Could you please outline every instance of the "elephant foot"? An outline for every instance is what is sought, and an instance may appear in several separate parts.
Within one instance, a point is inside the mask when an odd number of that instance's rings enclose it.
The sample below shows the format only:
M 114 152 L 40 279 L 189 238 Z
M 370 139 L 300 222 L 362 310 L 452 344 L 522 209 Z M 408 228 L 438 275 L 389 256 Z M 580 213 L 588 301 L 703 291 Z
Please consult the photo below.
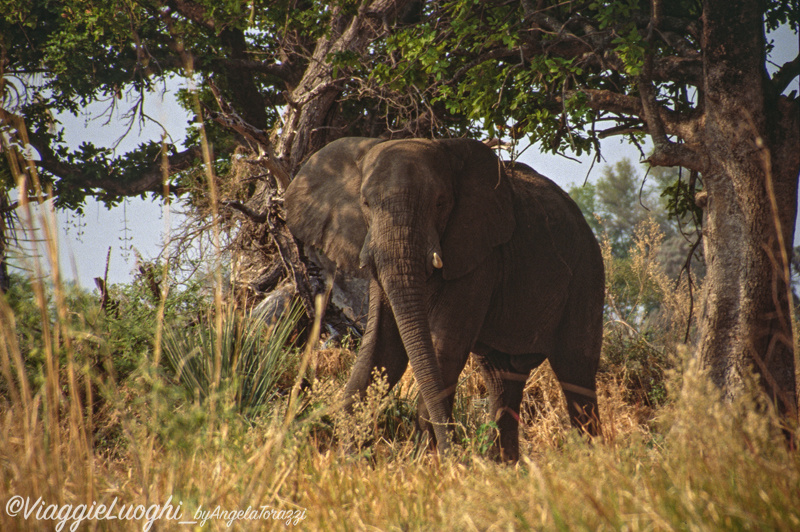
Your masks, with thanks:
M 562 383 L 562 385 L 567 402 L 569 415 L 571 424 L 585 434 L 593 438 L 601 436 L 599 412 L 596 395 L 593 391 Z

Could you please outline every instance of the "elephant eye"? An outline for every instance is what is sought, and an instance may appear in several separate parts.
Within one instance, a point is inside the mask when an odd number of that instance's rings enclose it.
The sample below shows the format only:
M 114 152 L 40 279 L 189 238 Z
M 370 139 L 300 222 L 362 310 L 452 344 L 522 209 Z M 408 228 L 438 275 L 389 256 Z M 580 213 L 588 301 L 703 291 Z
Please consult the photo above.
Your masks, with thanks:
M 438 197 L 436 203 L 436 208 L 439 209 L 443 208 L 445 204 L 445 198 L 443 197 Z

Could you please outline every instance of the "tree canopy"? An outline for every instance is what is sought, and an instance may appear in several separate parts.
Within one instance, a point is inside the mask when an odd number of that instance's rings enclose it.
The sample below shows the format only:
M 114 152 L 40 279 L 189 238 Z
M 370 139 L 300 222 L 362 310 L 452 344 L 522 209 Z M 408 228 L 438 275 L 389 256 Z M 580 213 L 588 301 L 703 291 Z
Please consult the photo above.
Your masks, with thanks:
M 196 130 L 187 146 L 162 146 L 160 139 L 149 139 L 136 150 L 116 157 L 88 142 L 71 151 L 63 143 L 63 129 L 53 122 L 54 113 L 77 112 L 91 102 L 106 101 L 110 107 L 120 105 L 123 92 L 137 96 L 128 120 L 144 119 L 142 104 L 148 93 L 178 75 L 196 80 L 201 102 L 216 110 L 209 86 L 211 80 L 245 122 L 274 136 L 283 134 L 290 108 L 306 107 L 330 92 L 336 102 L 315 120 L 327 129 L 293 134 L 322 137 L 303 146 L 280 139 L 290 172 L 309 151 L 341 135 L 491 135 L 537 143 L 551 152 L 580 154 L 599 150 L 599 138 L 623 134 L 636 143 L 646 134 L 647 113 L 656 111 L 664 137 L 682 139 L 687 146 L 660 144 L 651 158 L 660 165 L 697 167 L 690 140 L 702 121 L 702 4 L 696 1 L 653 3 L 660 11 L 651 13 L 649 1 L 575 3 L 446 1 L 426 2 L 266 2 L 165 0 L 63 1 L 4 1 L 1 32 L 3 112 L 23 117 L 44 183 L 52 184 L 59 206 L 76 209 L 88 193 L 112 203 L 127 195 L 162 191 L 161 149 L 168 151 L 172 192 L 180 191 L 180 172 L 201 158 Z M 772 29 L 785 24 L 797 30 L 798 10 L 794 2 L 767 2 L 764 11 L 764 28 Z M 797 59 L 782 66 L 770 80 L 771 92 L 777 96 L 796 78 L 799 68 Z M 218 154 L 229 154 L 241 136 L 219 127 L 209 127 Z M 187 93 L 181 99 L 190 112 L 199 111 Z M 4 186 L 15 186 L 5 169 Z M 763 42 L 762 63 L 771 43 Z M 3 127 L 14 128 L 7 115 Z

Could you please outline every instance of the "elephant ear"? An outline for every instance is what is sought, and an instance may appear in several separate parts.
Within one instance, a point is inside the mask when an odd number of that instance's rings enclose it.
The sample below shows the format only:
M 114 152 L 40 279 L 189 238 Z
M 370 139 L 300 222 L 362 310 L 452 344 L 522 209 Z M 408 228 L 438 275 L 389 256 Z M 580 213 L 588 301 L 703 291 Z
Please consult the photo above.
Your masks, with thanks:
M 320 249 L 328 259 L 336 263 L 337 267 L 354 274 L 359 275 L 359 254 L 367 233 L 367 227 L 360 205 L 361 173 L 358 162 L 374 146 L 382 141 L 378 139 L 352 137 L 339 139 L 327 145 L 308 159 L 301 168 L 285 192 L 285 205 L 288 227 L 295 236 L 306 244 Z
M 509 181 L 501 163 L 489 147 L 481 142 L 468 139 L 451 139 L 438 141 L 449 153 L 453 175 L 455 201 L 442 240 L 443 275 L 445 279 L 456 279 L 470 272 L 486 258 L 494 247 L 506 242 L 511 238 L 515 227 L 515 219 L 513 209 L 513 195 Z

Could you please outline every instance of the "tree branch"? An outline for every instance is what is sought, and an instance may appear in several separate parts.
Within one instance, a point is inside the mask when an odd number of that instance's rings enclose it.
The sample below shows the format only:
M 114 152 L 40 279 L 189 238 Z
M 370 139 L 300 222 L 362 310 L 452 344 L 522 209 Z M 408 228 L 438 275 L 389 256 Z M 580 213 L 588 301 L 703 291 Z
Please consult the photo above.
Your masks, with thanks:
M 665 56 L 654 61 L 652 73 L 652 79 L 660 81 L 672 81 L 680 83 L 687 83 L 696 86 L 700 86 L 702 77 L 702 60 L 698 57 L 689 58 L 674 56 Z
M 212 63 L 218 63 L 225 68 L 247 70 L 253 72 L 275 76 L 291 87 L 295 86 L 299 80 L 297 70 L 293 63 L 285 62 L 279 64 L 246 59 L 218 58 Z
M 590 89 L 577 89 L 564 92 L 564 98 L 568 99 L 579 93 L 583 94 L 587 99 L 587 105 L 597 111 L 605 111 L 619 115 L 638 117 L 646 121 L 641 98 L 623 94 L 608 90 Z M 705 119 L 704 115 L 699 110 L 676 112 L 657 105 L 656 107 L 659 118 L 664 127 L 666 134 L 678 136 L 687 142 L 694 142 L 698 137 Z M 561 106 L 561 98 L 557 97 L 554 102 Z
M 250 208 L 238 201 L 228 201 L 222 200 L 220 204 L 239 211 L 245 215 L 250 219 L 257 223 L 262 223 L 266 222 L 267 218 L 267 213 L 258 213 L 254 211 Z
M 305 263 L 301 260 L 299 250 L 296 242 L 281 217 L 272 208 L 265 219 L 270 234 L 278 250 L 286 270 L 290 275 L 295 288 L 309 318 L 314 319 L 315 315 L 315 310 L 313 292 Z
M 32 144 L 40 154 L 40 160 L 36 162 L 37 166 L 67 182 L 72 186 L 90 189 L 99 189 L 109 194 L 126 197 L 139 195 L 145 192 L 163 193 L 165 173 L 161 157 L 140 173 L 133 175 L 120 175 L 110 170 L 105 178 L 90 178 L 85 175 L 81 166 L 68 164 L 59 158 L 48 143 L 38 142 L 35 134 L 30 134 Z M 201 151 L 199 147 L 191 147 L 183 151 L 167 157 L 167 175 L 187 169 L 197 160 L 201 159 Z M 170 185 L 169 192 L 178 194 L 179 190 Z
M 772 84 L 776 94 L 780 95 L 789 85 L 794 79 L 800 75 L 800 54 L 793 59 L 793 60 L 786 63 L 776 72 L 772 79 Z
M 646 46 L 642 71 L 638 80 L 638 85 L 644 118 L 646 123 L 647 129 L 657 149 L 669 142 L 660 115 L 652 81 L 653 77 L 653 47 L 661 16 L 661 0 L 651 0 L 652 10 L 651 19 L 649 24 L 645 41 Z
M 219 105 L 221 112 L 209 112 L 209 117 L 224 127 L 234 130 L 258 146 L 261 153 L 261 157 L 266 167 L 276 179 L 281 188 L 285 191 L 292 179 L 281 163 L 271 156 L 272 150 L 272 144 L 266 131 L 259 129 L 243 120 L 228 102 L 223 99 L 213 81 L 209 80 L 209 86 Z
M 654 67 L 653 52 L 655 37 L 658 32 L 661 21 L 661 0 L 651 0 L 652 9 L 651 18 L 645 39 L 646 47 L 643 68 L 638 80 L 638 86 L 640 95 L 642 114 L 648 132 L 653 141 L 655 148 L 653 153 L 647 161 L 654 166 L 681 166 L 698 171 L 703 172 L 707 164 L 705 157 L 697 146 L 673 143 L 667 137 L 667 131 L 663 117 L 667 114 L 657 102 L 655 89 L 653 85 L 653 75 Z
M 708 160 L 702 146 L 696 143 L 688 144 L 680 144 L 667 141 L 667 143 L 655 147 L 654 151 L 649 158 L 644 161 L 653 166 L 681 166 L 688 169 L 702 173 L 706 171 L 708 167 Z
M 171 9 L 191 21 L 212 31 L 216 31 L 216 26 L 214 18 L 206 16 L 206 7 L 190 0 L 169 0 L 168 5 Z
M 623 135 L 636 132 L 643 132 L 643 125 L 641 121 L 627 121 L 623 123 L 598 132 L 597 136 L 601 139 L 617 135 Z

